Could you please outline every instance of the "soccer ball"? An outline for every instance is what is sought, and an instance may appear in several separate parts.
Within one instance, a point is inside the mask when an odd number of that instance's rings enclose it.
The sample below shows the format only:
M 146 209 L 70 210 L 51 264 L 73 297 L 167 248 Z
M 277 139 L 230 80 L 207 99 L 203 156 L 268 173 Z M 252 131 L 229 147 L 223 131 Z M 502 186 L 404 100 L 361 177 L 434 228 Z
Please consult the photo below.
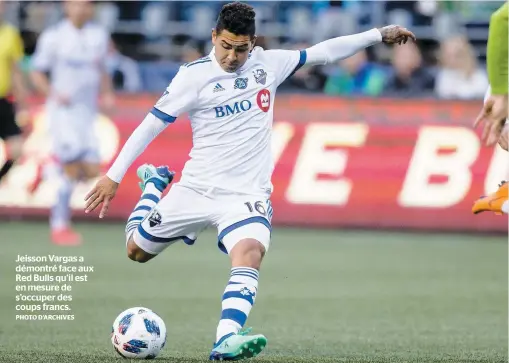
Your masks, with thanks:
M 134 307 L 124 311 L 115 319 L 112 329 L 111 340 L 114 348 L 118 354 L 125 358 L 136 359 L 152 359 L 156 357 L 164 346 L 166 342 L 167 333 L 164 321 L 155 313 L 151 310 L 143 307 Z

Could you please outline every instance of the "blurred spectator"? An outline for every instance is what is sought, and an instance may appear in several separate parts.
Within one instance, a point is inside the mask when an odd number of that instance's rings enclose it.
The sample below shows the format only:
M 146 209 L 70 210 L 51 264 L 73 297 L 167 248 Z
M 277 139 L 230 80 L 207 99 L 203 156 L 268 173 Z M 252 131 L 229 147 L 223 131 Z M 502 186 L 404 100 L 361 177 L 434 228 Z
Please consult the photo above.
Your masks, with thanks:
M 478 66 L 477 59 L 472 48 L 467 39 L 461 36 L 458 36 L 445 40 L 441 45 L 439 58 L 441 66 L 437 76 L 435 91 L 439 97 L 444 98 L 474 99 L 483 97 L 488 87 L 488 81 L 486 73 L 482 68 Z
M 327 39 L 344 35 L 356 33 L 358 30 L 358 24 L 356 10 L 360 5 L 357 0 L 351 1 L 318 1 L 313 7 L 316 13 L 315 21 L 310 23 L 306 29 L 312 26 L 313 32 L 311 32 L 313 38 L 313 43 L 317 43 Z
M 188 63 L 196 60 L 202 57 L 203 55 L 199 48 L 199 46 L 194 42 L 190 41 L 186 43 L 185 43 L 182 48 L 181 61 L 184 63 Z
M 345 1 L 319 0 L 304 0 L 300 1 L 257 1 L 251 2 L 257 11 L 257 32 L 259 36 L 257 44 L 265 49 L 286 48 L 280 43 L 291 43 L 304 42 L 314 44 L 329 38 L 355 33 L 385 24 L 397 24 L 410 27 L 417 35 L 422 52 L 422 63 L 435 62 L 434 49 L 436 42 L 459 33 L 468 35 L 472 45 L 479 49 L 479 57 L 483 61 L 490 14 L 501 5 L 502 0 L 461 2 L 445 0 L 380 1 L 349 0 Z M 97 4 L 97 20 L 110 29 L 122 54 L 138 61 L 144 90 L 159 89 L 175 71 L 176 65 L 199 58 L 211 51 L 210 30 L 214 25 L 217 14 L 224 2 L 199 1 L 195 2 L 177 1 L 107 1 Z M 8 18 L 19 25 L 27 44 L 27 37 L 56 22 L 62 15 L 62 2 L 25 0 L 7 2 Z M 396 56 L 392 61 L 393 71 L 388 81 L 389 91 L 410 96 L 417 95 L 418 81 L 424 81 L 431 72 L 417 68 L 410 76 L 400 69 L 412 68 L 406 54 L 416 55 L 406 48 L 401 56 Z M 362 76 L 362 70 L 356 70 L 350 74 L 345 68 L 329 75 L 328 90 L 333 94 L 379 94 L 372 82 L 384 77 L 379 75 L 382 69 L 370 64 L 365 69 L 377 68 L 374 78 L 368 70 L 368 91 L 356 83 Z M 327 78 L 320 67 L 302 68 L 297 74 L 284 84 L 283 88 L 293 90 L 322 91 Z M 351 91 L 334 87 L 341 77 L 352 80 Z M 117 73 L 117 84 L 124 82 L 122 73 Z M 28 56 L 34 51 L 27 45 L 26 52 Z M 463 89 L 446 83 L 455 91 Z M 466 98 L 477 97 L 478 93 L 474 95 L 460 96 Z M 445 93 L 445 97 L 461 97 Z M 424 90 L 428 89 L 428 83 L 424 82 Z M 187 39 L 191 42 L 181 46 Z M 437 92 L 440 88 L 435 81 Z M 452 70 L 449 66 L 443 69 Z
M 325 83 L 324 92 L 330 95 L 356 95 L 377 96 L 382 93 L 385 81 L 387 76 L 385 71 L 380 67 L 368 61 L 366 52 L 362 51 L 341 61 L 340 66 L 332 71 Z
M 436 12 L 438 6 L 437 1 L 432 0 L 418 1 L 412 0 L 414 1 L 385 1 L 384 7 L 387 12 L 388 24 L 396 24 L 410 28 L 415 26 L 432 25 L 432 20 L 431 15 Z
M 256 40 L 255 46 L 258 46 L 266 50 L 270 49 L 272 48 L 270 42 L 271 44 L 271 39 L 265 36 L 258 36 Z
M 110 33 L 114 32 L 115 28 L 118 23 L 120 12 L 119 5 L 114 3 L 108 2 L 101 2 L 96 5 L 96 11 L 95 13 L 97 22 L 107 29 Z
M 118 50 L 114 42 L 110 39 L 109 48 L 109 53 L 106 62 L 106 66 L 110 75 L 112 76 L 114 89 L 129 92 L 138 92 L 142 90 L 142 84 L 140 72 L 138 65 L 134 60 L 123 55 Z
M 297 70 L 293 76 L 288 78 L 279 88 L 281 91 L 296 90 L 304 90 L 312 92 L 319 92 L 323 89 L 325 82 L 326 78 L 322 71 L 322 67 L 315 66 L 315 67 L 304 66 Z M 300 50 L 308 48 L 311 44 L 303 43 L 296 43 L 290 49 Z
M 384 93 L 401 96 L 418 96 L 424 93 L 433 91 L 434 87 L 434 77 L 428 69 L 421 67 L 422 63 L 422 56 L 420 51 L 415 43 L 411 42 L 401 46 L 397 46 L 393 48 L 391 63 L 393 68 L 391 73 L 387 81 Z

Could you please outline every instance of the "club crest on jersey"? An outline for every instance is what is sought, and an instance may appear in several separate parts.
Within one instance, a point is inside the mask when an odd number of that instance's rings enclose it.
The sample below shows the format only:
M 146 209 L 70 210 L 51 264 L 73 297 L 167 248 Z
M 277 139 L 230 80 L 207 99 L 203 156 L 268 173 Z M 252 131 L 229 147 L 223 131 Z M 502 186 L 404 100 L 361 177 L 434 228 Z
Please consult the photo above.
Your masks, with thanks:
M 266 89 L 262 89 L 264 90 L 259 91 L 257 95 L 257 103 L 259 108 L 264 112 L 268 112 L 270 108 L 270 91 Z
M 236 80 L 235 78 L 234 89 L 246 89 L 248 84 L 248 78 L 237 78 Z
M 148 217 L 150 227 L 154 227 L 157 225 L 161 224 L 162 220 L 162 218 L 160 214 L 157 210 L 154 209 L 149 218 Z
M 260 84 L 265 85 L 267 76 L 267 73 L 263 70 L 265 69 L 258 69 L 253 72 L 254 77 L 256 82 Z

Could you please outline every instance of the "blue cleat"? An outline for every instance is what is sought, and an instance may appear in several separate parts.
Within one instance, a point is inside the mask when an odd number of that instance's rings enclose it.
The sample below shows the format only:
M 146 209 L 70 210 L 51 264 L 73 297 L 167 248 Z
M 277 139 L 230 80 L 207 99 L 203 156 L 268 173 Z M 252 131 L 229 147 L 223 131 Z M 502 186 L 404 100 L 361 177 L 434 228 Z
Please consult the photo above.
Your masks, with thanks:
M 137 170 L 137 175 L 141 181 L 140 180 L 139 186 L 143 192 L 148 182 L 153 183 L 156 188 L 162 193 L 168 185 L 172 182 L 175 173 L 169 170 L 168 166 L 162 166 L 156 167 L 150 164 L 142 164 Z
M 267 344 L 267 340 L 266 337 L 260 334 L 256 335 L 246 335 L 252 330 L 249 327 L 246 331 L 235 334 L 230 334 L 224 337 L 215 344 L 210 355 L 209 360 L 214 361 L 233 361 L 246 359 L 255 357 L 264 349 Z

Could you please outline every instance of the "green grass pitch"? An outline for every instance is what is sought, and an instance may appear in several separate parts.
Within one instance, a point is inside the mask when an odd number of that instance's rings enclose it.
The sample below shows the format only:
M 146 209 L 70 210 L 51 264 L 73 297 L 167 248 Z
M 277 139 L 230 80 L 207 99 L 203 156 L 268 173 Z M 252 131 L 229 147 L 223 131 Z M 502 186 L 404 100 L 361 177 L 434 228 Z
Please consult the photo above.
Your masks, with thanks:
M 254 327 L 254 333 L 264 333 L 269 341 L 267 348 L 254 362 L 507 362 L 508 325 L 507 302 L 507 238 L 495 236 L 286 229 L 276 228 L 273 235 L 273 243 L 262 268 L 258 298 L 247 325 Z M 67 362 L 121 362 L 114 352 L 109 340 L 112 321 L 124 309 L 135 306 L 145 306 L 159 312 L 168 327 L 168 343 L 157 360 L 164 362 L 206 362 L 214 338 L 216 325 L 220 314 L 220 299 L 229 275 L 229 261 L 216 247 L 214 231 L 208 231 L 201 235 L 195 246 L 174 245 L 148 264 L 138 264 L 128 260 L 125 254 L 122 224 L 81 224 L 77 227 L 84 235 L 87 243 L 77 248 L 59 248 L 49 244 L 47 224 L 32 222 L 2 222 L 0 228 L 0 362 Z M 73 322 L 15 321 L 14 261 L 17 254 L 42 255 L 49 253 L 64 255 L 82 255 L 95 270 L 87 283 L 74 284 L 72 308 L 76 318 Z

